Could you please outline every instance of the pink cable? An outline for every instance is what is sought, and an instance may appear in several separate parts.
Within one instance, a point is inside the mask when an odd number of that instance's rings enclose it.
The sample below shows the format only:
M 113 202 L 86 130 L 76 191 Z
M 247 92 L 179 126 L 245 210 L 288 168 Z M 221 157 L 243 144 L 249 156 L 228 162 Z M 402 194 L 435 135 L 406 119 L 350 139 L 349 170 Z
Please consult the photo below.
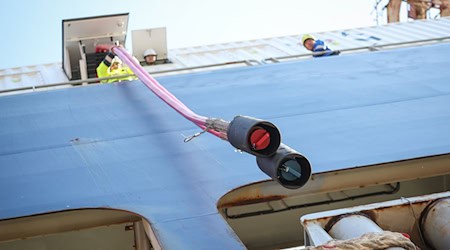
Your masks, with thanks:
M 147 87 L 161 99 L 178 112 L 185 117 L 191 121 L 198 125 L 204 125 L 207 118 L 196 114 L 186 106 L 168 91 L 161 85 L 140 66 L 128 53 L 124 48 L 120 47 L 114 47 L 113 50 L 130 68 Z
M 187 119 L 189 120 L 204 130 L 206 129 L 206 121 L 208 118 L 195 113 L 185 105 L 178 99 L 166 89 L 155 79 L 147 72 L 144 69 L 128 52 L 125 48 L 116 46 L 112 48 L 113 52 L 119 56 L 130 68 L 141 81 L 155 94 L 166 103 Z M 224 135 L 220 132 L 212 130 L 206 131 L 220 138 L 224 138 Z

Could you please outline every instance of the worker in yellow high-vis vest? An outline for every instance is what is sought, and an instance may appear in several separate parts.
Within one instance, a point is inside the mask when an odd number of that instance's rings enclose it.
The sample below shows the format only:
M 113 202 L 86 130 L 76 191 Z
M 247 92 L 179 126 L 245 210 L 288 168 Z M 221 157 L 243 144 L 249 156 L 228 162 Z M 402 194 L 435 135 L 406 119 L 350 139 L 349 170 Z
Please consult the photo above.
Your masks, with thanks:
M 133 74 L 132 70 L 120 60 L 120 58 L 115 55 L 110 51 L 105 57 L 96 69 L 98 78 L 111 77 L 115 77 L 110 79 L 101 80 L 101 83 L 107 83 L 125 81 L 135 80 L 138 78 L 134 76 L 128 76 Z

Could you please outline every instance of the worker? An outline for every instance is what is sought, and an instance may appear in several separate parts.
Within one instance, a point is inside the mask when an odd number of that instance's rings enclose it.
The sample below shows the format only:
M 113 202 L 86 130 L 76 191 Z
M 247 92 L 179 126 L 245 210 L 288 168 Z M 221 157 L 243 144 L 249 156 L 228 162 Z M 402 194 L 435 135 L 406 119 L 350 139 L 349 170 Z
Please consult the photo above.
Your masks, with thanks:
M 146 64 L 149 65 L 154 65 L 157 59 L 157 54 L 155 50 L 153 49 L 148 49 L 144 52 L 143 57 L 144 59 Z
M 100 78 L 118 76 L 115 78 L 101 80 L 101 83 L 107 83 L 124 81 L 128 81 L 138 79 L 134 76 L 125 76 L 128 75 L 132 75 L 133 71 L 126 65 L 113 53 L 110 48 L 109 52 L 99 65 L 96 70 L 97 72 L 97 76 Z M 118 77 L 123 75 L 125 77 Z M 109 46 L 111 48 L 114 46 Z
M 319 57 L 326 56 L 339 55 L 341 51 L 333 51 L 330 49 L 328 47 L 322 40 L 318 40 L 313 36 L 309 34 L 305 34 L 302 38 L 302 45 L 308 50 L 309 50 L 315 53 L 313 53 L 313 57 Z

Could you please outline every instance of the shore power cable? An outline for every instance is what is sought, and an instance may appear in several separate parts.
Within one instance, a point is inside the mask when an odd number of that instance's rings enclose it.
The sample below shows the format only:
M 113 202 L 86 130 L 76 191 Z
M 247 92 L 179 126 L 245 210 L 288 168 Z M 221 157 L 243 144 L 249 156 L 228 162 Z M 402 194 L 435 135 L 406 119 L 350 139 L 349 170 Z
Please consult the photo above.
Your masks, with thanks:
M 285 188 L 296 189 L 301 187 L 306 184 L 311 175 L 311 166 L 306 157 L 281 142 L 281 135 L 277 127 L 270 122 L 247 116 L 237 115 L 231 122 L 218 118 L 209 118 L 195 113 L 171 93 L 146 71 L 134 57 L 122 46 L 114 46 L 112 50 L 134 73 L 141 81 L 144 85 L 163 101 L 184 117 L 202 129 L 203 131 L 185 139 L 186 142 L 206 132 L 227 141 L 236 148 L 256 156 L 256 160 L 259 167 L 262 171 Z

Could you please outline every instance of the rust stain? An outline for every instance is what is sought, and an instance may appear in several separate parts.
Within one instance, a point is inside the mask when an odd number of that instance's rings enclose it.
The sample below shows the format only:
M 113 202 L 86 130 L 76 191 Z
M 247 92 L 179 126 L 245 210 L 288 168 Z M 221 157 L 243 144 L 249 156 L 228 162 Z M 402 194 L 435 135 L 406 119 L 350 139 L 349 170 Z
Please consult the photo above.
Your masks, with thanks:
M 366 215 L 373 221 L 377 221 L 380 214 L 380 212 L 379 211 L 369 210 L 360 211 L 362 212 L 362 213 Z
M 304 223 L 305 224 L 307 224 L 311 222 L 317 222 L 321 224 L 324 224 L 329 223 L 327 222 L 333 218 L 333 216 L 324 216 L 326 217 L 322 217 L 314 219 L 305 220 Z
M 287 197 L 287 195 L 278 195 L 264 196 L 256 195 L 258 196 L 250 197 L 240 197 L 232 201 L 222 204 L 221 204 L 219 208 L 224 208 L 237 206 L 254 204 L 264 202 L 274 201 L 283 199 Z

